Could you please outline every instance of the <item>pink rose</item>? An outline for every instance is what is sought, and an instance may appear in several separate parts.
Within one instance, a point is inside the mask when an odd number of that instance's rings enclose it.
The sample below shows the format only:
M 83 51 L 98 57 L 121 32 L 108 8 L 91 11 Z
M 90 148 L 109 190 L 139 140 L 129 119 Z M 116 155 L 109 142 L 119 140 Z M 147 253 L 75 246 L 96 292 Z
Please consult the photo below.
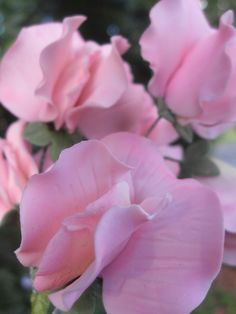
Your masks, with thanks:
M 203 299 L 221 265 L 223 241 L 223 232 L 221 212 L 218 200 L 214 193 L 193 180 L 179 180 L 169 171 L 157 150 L 156 144 L 149 140 L 130 133 L 117 133 L 105 137 L 102 141 L 92 140 L 82 142 L 64 151 L 54 166 L 48 172 L 31 177 L 24 194 L 20 208 L 22 239 L 21 245 L 17 252 L 18 259 L 25 265 L 38 267 L 33 286 L 39 291 L 61 289 L 49 296 L 55 306 L 62 310 L 68 310 L 97 276 L 103 277 L 103 299 L 105 308 L 108 314 L 127 313 L 131 314 L 144 313 L 186 314 L 192 311 Z
M 31 156 L 29 148 L 23 140 L 22 135 L 25 123 L 21 121 L 17 121 L 9 127 L 6 135 L 6 139 L 0 139 L 0 207 L 0 220 L 7 211 L 11 209 L 20 202 L 21 198 L 22 192 L 30 176 L 38 172 L 37 167 L 35 162 Z
M 220 175 L 216 177 L 202 178 L 198 178 L 199 181 L 206 186 L 211 188 L 218 196 L 220 200 L 223 211 L 224 219 L 224 225 L 226 233 L 225 237 L 224 260 L 225 263 L 232 266 L 236 266 L 236 184 L 235 186 L 236 178 L 236 169 L 228 164 L 216 159 L 214 161 L 217 165 L 220 170 Z
M 235 107 L 236 97 L 236 32 L 233 26 L 233 11 L 226 12 L 221 18 L 219 28 L 215 29 L 210 27 L 200 7 L 200 1 L 194 0 L 162 0 L 153 7 L 150 14 L 151 24 L 141 38 L 142 56 L 149 61 L 154 74 L 149 86 L 153 95 L 164 98 L 168 106 L 178 117 L 183 124 L 191 124 L 197 133 L 203 137 L 213 138 L 222 132 L 236 121 L 236 111 Z
M 15 42 L 3 57 L 0 68 L 0 99 L 5 107 L 18 117 L 30 122 L 35 121 L 54 122 L 56 129 L 66 126 L 71 133 L 77 127 L 80 114 L 85 109 L 92 108 L 110 108 L 120 99 L 126 90 L 128 83 L 126 66 L 120 55 L 128 49 L 128 42 L 121 37 L 113 38 L 112 43 L 100 46 L 94 42 L 84 40 L 77 31 L 78 26 L 86 19 L 82 16 L 75 16 L 64 19 L 63 23 L 50 23 L 23 28 Z

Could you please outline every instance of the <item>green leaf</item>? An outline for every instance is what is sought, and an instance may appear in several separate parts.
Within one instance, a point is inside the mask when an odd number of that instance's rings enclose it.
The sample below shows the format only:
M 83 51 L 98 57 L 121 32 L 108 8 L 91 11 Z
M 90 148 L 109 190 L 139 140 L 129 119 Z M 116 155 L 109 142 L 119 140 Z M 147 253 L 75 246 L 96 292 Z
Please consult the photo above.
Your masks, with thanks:
M 63 312 L 57 309 L 54 310 L 52 314 L 106 314 L 103 304 L 102 299 L 102 284 L 101 279 L 97 279 L 82 295 L 69 312 Z
M 210 159 L 206 157 L 201 157 L 201 158 L 194 160 L 190 160 L 184 163 L 182 169 L 182 177 L 208 177 L 217 176 L 221 173 L 220 172 L 218 168 L 214 162 Z
M 35 122 L 37 123 L 31 123 L 26 126 L 24 133 L 24 138 L 30 143 L 39 147 L 49 146 L 49 149 L 52 160 L 57 160 L 62 150 L 69 147 L 73 145 L 81 140 L 81 136 L 78 132 L 72 133 L 74 134 L 69 134 L 64 130 L 57 131 L 49 128 L 48 124 L 41 123 Z
M 63 150 L 66 148 L 70 147 L 76 143 L 76 142 L 73 135 L 68 134 L 62 131 L 58 131 L 60 132 L 53 132 L 51 135 L 51 144 L 49 149 L 52 160 L 57 160 L 62 150 Z
M 33 292 L 31 296 L 31 301 L 32 309 L 31 314 L 47 314 L 50 304 L 48 297 L 48 295 L 44 293 L 39 293 Z
M 210 146 L 208 142 L 204 140 L 200 140 L 196 142 L 195 142 L 189 146 L 186 150 L 185 154 L 186 154 L 185 158 L 188 160 L 194 160 L 207 155 L 209 151 Z
M 24 138 L 30 143 L 37 146 L 44 147 L 42 146 L 47 146 L 51 141 L 51 134 L 47 124 L 43 123 L 35 122 L 37 123 L 30 123 L 25 127 L 24 134 Z

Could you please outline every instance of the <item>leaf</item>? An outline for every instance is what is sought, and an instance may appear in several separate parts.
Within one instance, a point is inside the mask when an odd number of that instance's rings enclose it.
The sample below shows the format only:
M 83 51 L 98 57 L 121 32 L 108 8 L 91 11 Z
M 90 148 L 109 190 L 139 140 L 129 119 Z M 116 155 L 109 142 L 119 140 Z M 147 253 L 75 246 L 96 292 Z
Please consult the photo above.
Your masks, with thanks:
M 191 145 L 187 148 L 185 154 L 186 154 L 185 157 L 187 160 L 192 160 L 197 159 L 200 157 L 205 156 L 208 154 L 209 148 L 209 142 L 208 142 L 204 140 L 199 140 Z
M 102 283 L 101 279 L 97 278 L 95 281 L 82 295 L 69 312 L 63 312 L 57 309 L 54 310 L 52 314 L 106 314 L 103 304 L 102 299 Z
M 24 138 L 30 143 L 34 145 L 42 147 L 48 145 L 51 141 L 50 137 L 51 137 L 50 131 L 47 125 L 43 123 L 35 122 L 37 123 L 30 123 L 25 127 L 24 134 Z
M 68 134 L 62 131 L 58 132 L 55 132 L 51 134 L 51 145 L 49 149 L 50 153 L 50 155 L 53 161 L 57 160 L 62 150 L 71 146 L 75 144 L 76 142 L 73 135 Z
M 31 123 L 27 125 L 24 131 L 24 138 L 30 143 L 39 147 L 49 146 L 50 154 L 53 161 L 57 160 L 62 150 L 69 147 L 73 145 L 81 140 L 81 136 L 78 132 L 72 133 L 74 134 L 69 134 L 64 130 L 57 131 L 50 128 L 47 124 L 37 122 L 35 123 Z
M 31 301 L 32 309 L 31 314 L 47 314 L 48 310 L 50 306 L 50 301 L 49 303 L 48 295 L 44 293 L 41 293 L 33 292 L 31 296 Z
M 194 160 L 190 160 L 184 163 L 182 167 L 182 177 L 207 177 L 218 176 L 220 173 L 219 169 L 213 161 L 207 157 L 201 157 L 201 158 Z

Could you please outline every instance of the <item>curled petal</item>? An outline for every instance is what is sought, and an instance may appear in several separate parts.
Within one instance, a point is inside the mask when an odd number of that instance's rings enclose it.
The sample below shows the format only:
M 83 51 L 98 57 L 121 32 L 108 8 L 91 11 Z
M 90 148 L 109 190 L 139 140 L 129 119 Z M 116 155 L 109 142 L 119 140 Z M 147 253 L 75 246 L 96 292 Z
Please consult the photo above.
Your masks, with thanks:
M 100 221 L 97 227 L 94 240 L 95 252 L 95 259 L 79 279 L 64 289 L 50 295 L 49 297 L 53 304 L 61 310 L 68 311 L 74 303 L 96 278 L 105 267 L 123 250 L 133 233 L 144 223 L 148 221 L 149 217 L 148 214 L 139 206 L 133 205 L 128 207 L 114 207 L 107 211 Z
M 17 251 L 17 255 L 20 261 L 25 265 L 30 266 L 37 266 L 47 245 L 50 240 L 60 227 L 63 220 L 69 216 L 82 211 L 92 202 L 99 198 L 119 182 L 125 180 L 129 183 L 130 177 L 130 167 L 119 161 L 110 154 L 105 145 L 97 141 L 91 141 L 78 144 L 69 149 L 63 151 L 57 163 L 44 174 L 36 175 L 31 178 L 23 196 L 20 208 L 20 213 L 22 233 L 22 240 L 20 248 Z
M 219 203 L 214 193 L 192 181 L 181 183 L 174 189 L 170 193 L 172 200 L 154 219 L 140 227 L 134 234 L 123 251 L 102 273 L 103 281 L 103 299 L 107 313 L 114 314 L 124 313 L 135 314 L 154 314 L 158 313 L 169 314 L 188 314 L 202 302 L 213 280 L 219 271 L 222 259 L 223 239 L 223 233 L 222 218 Z

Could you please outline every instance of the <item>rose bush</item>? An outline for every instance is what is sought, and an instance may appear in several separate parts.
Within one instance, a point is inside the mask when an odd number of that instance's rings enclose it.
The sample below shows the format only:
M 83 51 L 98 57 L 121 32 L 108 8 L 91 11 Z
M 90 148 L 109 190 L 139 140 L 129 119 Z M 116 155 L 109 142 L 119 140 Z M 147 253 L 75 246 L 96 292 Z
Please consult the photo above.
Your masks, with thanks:
M 155 96 L 164 98 L 167 105 L 177 116 L 180 122 L 184 124 L 191 124 L 195 131 L 203 137 L 208 138 L 216 137 L 236 121 L 236 112 L 235 108 L 236 96 L 235 86 L 236 82 L 236 32 L 233 26 L 233 11 L 228 11 L 221 17 L 219 28 L 215 29 L 209 25 L 200 7 L 200 1 L 192 0 L 162 0 L 153 7 L 150 14 L 151 24 L 144 33 L 140 41 L 143 58 L 149 61 L 154 73 L 149 85 L 151 93 Z
M 169 171 L 159 153 L 155 143 L 147 139 L 127 133 L 116 133 L 108 136 L 101 140 L 91 140 L 80 143 L 64 151 L 54 166 L 46 172 L 32 177 L 24 193 L 20 208 L 22 239 L 20 247 L 17 251 L 17 257 L 24 265 L 38 267 L 33 285 L 38 291 L 57 290 L 49 296 L 54 305 L 62 310 L 69 310 L 73 304 L 98 276 L 103 278 L 103 299 L 105 308 L 108 314 L 127 313 L 131 314 L 144 313 L 157 313 L 182 314 L 191 312 L 203 299 L 221 265 L 223 241 L 223 225 L 219 201 L 212 191 L 193 180 L 179 180 Z
M 23 140 L 23 131 L 26 124 L 22 121 L 17 121 L 10 125 L 7 131 L 5 139 L 0 138 L 0 208 L 0 221 L 4 214 L 11 209 L 13 209 L 20 202 L 23 190 L 30 176 L 38 172 L 38 169 L 36 163 L 31 154 L 30 146 Z

